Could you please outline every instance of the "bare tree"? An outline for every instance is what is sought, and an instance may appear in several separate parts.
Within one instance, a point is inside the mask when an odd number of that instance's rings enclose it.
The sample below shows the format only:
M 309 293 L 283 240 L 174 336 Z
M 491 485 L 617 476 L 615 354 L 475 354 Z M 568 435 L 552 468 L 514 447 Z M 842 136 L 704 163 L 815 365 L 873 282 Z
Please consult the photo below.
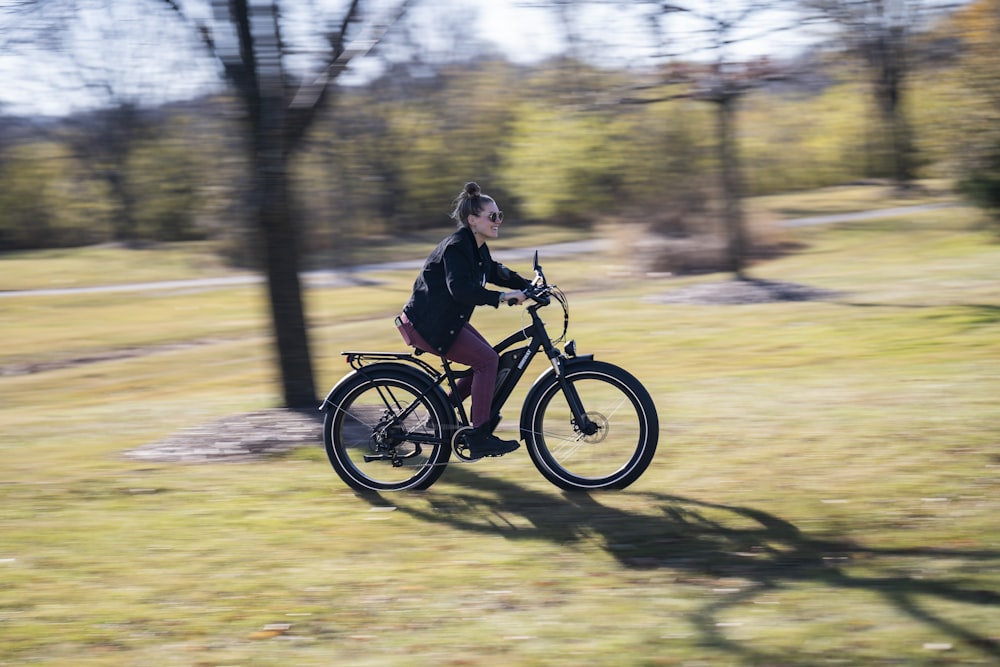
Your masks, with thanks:
M 936 13 L 951 7 L 955 3 L 933 0 L 803 0 L 804 8 L 840 27 L 839 42 L 865 65 L 870 83 L 878 119 L 875 146 L 872 156 L 876 161 L 872 168 L 875 175 L 891 176 L 900 186 L 907 186 L 915 176 L 916 157 L 911 126 L 905 110 L 906 83 L 913 66 L 912 44 L 917 33 L 927 28 L 927 20 Z
M 48 0 L 36 2 L 21 1 L 7 7 L 0 15 L 0 31 L 5 37 L 2 44 L 4 54 L 16 56 L 16 65 L 22 68 L 12 87 L 21 89 L 19 97 L 23 105 L 28 99 L 53 100 L 50 108 L 63 116 L 63 122 L 51 128 L 57 139 L 70 147 L 89 176 L 105 185 L 114 206 L 109 219 L 115 241 L 130 242 L 138 238 L 139 212 L 143 203 L 131 183 L 128 164 L 138 141 L 157 135 L 157 124 L 147 109 L 164 100 L 165 78 L 183 67 L 191 81 L 190 51 L 198 45 L 181 25 L 163 23 L 163 18 L 171 18 L 170 10 L 156 0 L 125 3 L 111 0 Z M 173 49 L 150 50 L 148 43 L 153 39 L 169 40 Z M 44 89 L 31 86 L 46 78 Z M 182 45 L 187 36 L 188 49 Z
M 73 149 L 82 164 L 89 168 L 92 175 L 106 184 L 115 206 L 110 219 L 114 240 L 126 244 L 136 241 L 138 237 L 137 208 L 140 204 L 128 183 L 128 160 L 136 142 L 151 128 L 138 106 L 127 99 L 116 99 L 113 104 L 94 113 L 74 117 L 71 122 L 75 130 L 64 133 L 65 140 Z
M 285 402 L 290 409 L 315 405 L 315 387 L 300 277 L 300 230 L 291 196 L 288 168 L 290 159 L 331 94 L 331 86 L 353 57 L 369 52 L 407 5 L 404 0 L 393 15 L 380 22 L 369 19 L 363 30 L 358 28 L 365 19 L 361 0 L 350 0 L 339 22 L 307 16 L 322 33 L 322 39 L 311 53 L 304 54 L 313 75 L 295 75 L 289 61 L 299 56 L 283 38 L 283 11 L 292 11 L 291 3 L 282 4 L 279 0 L 212 0 L 212 18 L 198 17 L 185 11 L 179 0 L 163 0 L 195 24 L 209 50 L 219 59 L 248 119 L 248 147 L 253 176 L 255 217 L 266 247 L 265 266 Z
M 637 0 L 637 4 L 648 9 L 647 20 L 658 46 L 658 56 L 673 63 L 663 68 L 664 76 L 653 86 L 657 88 L 670 84 L 682 90 L 665 96 L 632 95 L 622 99 L 624 103 L 646 104 L 686 98 L 708 102 L 714 106 L 716 117 L 716 151 L 718 159 L 719 184 L 723 199 L 722 218 L 726 239 L 728 269 L 739 279 L 747 279 L 748 242 L 743 211 L 743 181 L 737 129 L 739 101 L 751 90 L 781 75 L 767 58 L 757 58 L 747 62 L 731 56 L 732 47 L 740 42 L 759 38 L 797 26 L 787 17 L 784 22 L 771 22 L 754 31 L 755 18 L 782 7 L 782 2 L 745 2 L 687 6 L 664 0 Z M 671 31 L 671 22 L 681 16 L 691 25 L 697 26 L 705 41 L 694 45 L 687 39 L 690 35 L 679 35 Z M 696 50 L 712 55 L 707 62 L 695 60 Z

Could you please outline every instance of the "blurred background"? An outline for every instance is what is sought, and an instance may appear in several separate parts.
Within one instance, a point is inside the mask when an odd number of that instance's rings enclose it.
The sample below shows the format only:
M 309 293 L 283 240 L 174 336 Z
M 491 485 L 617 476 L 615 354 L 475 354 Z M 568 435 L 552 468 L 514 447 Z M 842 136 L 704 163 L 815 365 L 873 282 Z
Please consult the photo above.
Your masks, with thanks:
M 296 276 L 301 270 L 333 268 L 359 262 L 377 239 L 448 227 L 448 202 L 467 180 L 478 180 L 515 221 L 575 228 L 635 229 L 660 240 L 637 259 L 648 270 L 678 273 L 728 270 L 741 278 L 753 257 L 781 252 L 781 240 L 756 234 L 741 203 L 749 197 L 856 182 L 890 183 L 904 194 L 932 187 L 955 188 L 991 211 L 999 205 L 1000 155 L 1000 3 L 996 0 L 790 0 L 783 2 L 495 0 L 312 0 L 5 0 L 0 6 L 0 244 L 1 252 L 107 243 L 207 242 L 232 266 L 267 271 L 277 325 L 291 328 L 280 341 L 285 377 L 309 375 L 308 365 L 295 365 L 306 345 Z M 315 397 L 307 383 L 298 390 L 285 383 L 288 404 L 309 404 Z
M 252 100 L 240 77 L 258 77 L 257 97 L 266 97 L 271 77 L 286 101 L 284 144 L 293 192 L 289 212 L 301 225 L 310 266 L 336 264 L 357 238 L 442 224 L 450 195 L 468 179 L 480 179 L 515 219 L 587 225 L 603 219 L 642 220 L 669 234 L 695 234 L 720 200 L 718 143 L 731 140 L 741 161 L 741 195 L 758 195 L 876 178 L 979 180 L 997 159 L 1000 105 L 1000 4 L 992 0 L 944 3 L 933 0 L 803 0 L 780 3 L 547 2 L 510 0 L 385 2 L 215 2 L 188 0 L 5 0 L 0 15 L 0 183 L 0 249 L 8 250 L 109 242 L 221 240 L 233 262 L 252 263 L 246 240 L 251 219 Z M 251 54 L 234 52 L 242 18 L 229 5 L 272 15 L 268 28 L 278 41 L 250 40 Z M 293 100 L 340 57 L 323 99 L 300 102 L 321 107 L 310 119 L 295 118 Z M 732 106 L 732 136 L 720 136 L 719 108 Z M 354 39 L 365 43 L 365 53 L 345 53 Z

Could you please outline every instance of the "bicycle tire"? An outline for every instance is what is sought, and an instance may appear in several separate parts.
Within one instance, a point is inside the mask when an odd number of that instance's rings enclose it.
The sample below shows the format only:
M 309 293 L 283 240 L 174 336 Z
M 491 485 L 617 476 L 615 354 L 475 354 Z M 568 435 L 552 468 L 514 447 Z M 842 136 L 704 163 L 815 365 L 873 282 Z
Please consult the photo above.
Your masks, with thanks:
M 324 422 L 324 440 L 329 461 L 342 480 L 352 488 L 362 491 L 394 491 L 427 489 L 442 475 L 452 450 L 445 436 L 454 430 L 455 419 L 454 412 L 440 388 L 433 387 L 431 378 L 402 365 L 380 364 L 378 368 L 370 367 L 343 380 L 327 401 L 328 407 Z M 405 438 L 414 432 L 444 439 L 440 444 L 417 444 Z M 417 409 L 401 424 L 396 421 L 397 414 L 425 393 Z M 391 428 L 390 437 L 378 438 L 377 433 Z M 365 461 L 365 456 L 377 458 Z
M 659 423 L 655 406 L 649 393 L 637 379 L 622 368 L 604 362 L 585 360 L 566 364 L 565 377 L 575 386 L 589 417 L 599 425 L 597 433 L 587 436 L 578 429 L 561 389 L 558 379 L 552 371 L 544 375 L 529 393 L 524 406 L 524 438 L 533 464 L 548 481 L 565 490 L 623 489 L 637 480 L 650 465 L 658 445 Z

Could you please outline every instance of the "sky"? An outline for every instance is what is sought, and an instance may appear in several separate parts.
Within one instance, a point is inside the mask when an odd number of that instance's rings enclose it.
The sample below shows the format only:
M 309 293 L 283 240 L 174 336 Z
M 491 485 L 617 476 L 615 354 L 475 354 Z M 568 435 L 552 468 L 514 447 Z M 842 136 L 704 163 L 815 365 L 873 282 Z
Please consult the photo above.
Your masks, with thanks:
M 216 64 L 191 56 L 197 45 L 197 37 L 190 28 L 176 21 L 166 3 L 156 2 L 141 4 L 131 0 L 119 0 L 109 3 L 98 0 L 76 0 L 72 3 L 47 0 L 37 5 L 39 9 L 25 16 L 12 14 L 3 6 L 14 4 L 12 0 L 0 0 L 0 39 L 17 41 L 12 45 L 0 42 L 0 111 L 15 115 L 56 115 L 95 107 L 111 98 L 140 97 L 167 84 L 170 99 L 181 99 L 196 95 L 219 79 Z M 74 22 L 65 21 L 61 9 L 72 4 L 80 10 Z
M 599 45 L 606 58 L 614 64 L 648 63 L 652 58 L 668 55 L 687 59 L 714 60 L 721 54 L 711 47 L 713 31 L 705 29 L 712 24 L 699 17 L 711 16 L 733 18 L 739 14 L 749 0 L 675 0 L 674 4 L 682 5 L 691 12 L 671 14 L 662 20 L 660 37 L 666 36 L 666 44 L 652 37 L 647 16 L 641 11 L 648 11 L 651 4 L 644 5 L 644 10 L 630 10 L 628 2 L 574 3 L 567 20 L 574 34 L 587 45 Z M 489 26 L 488 35 L 513 59 L 531 60 L 566 50 L 565 30 L 551 11 L 530 7 L 530 0 L 475 0 L 480 7 L 483 25 Z M 754 12 L 752 20 L 735 22 L 742 26 L 731 33 L 733 43 L 727 46 L 724 56 L 729 59 L 749 59 L 762 56 L 784 56 L 796 52 L 817 41 L 818 34 L 800 27 L 792 30 L 774 31 L 779 27 L 798 26 L 800 17 L 793 11 L 779 8 L 783 5 L 795 6 L 787 0 L 771 0 L 768 11 Z
M 219 64 L 207 58 L 192 56 L 201 49 L 191 28 L 178 22 L 165 3 L 154 2 L 144 5 L 133 0 L 76 0 L 77 8 L 92 2 L 98 9 L 83 12 L 75 30 L 66 34 L 68 47 L 58 50 L 41 40 L 9 47 L 0 43 L 0 113 L 56 115 L 97 105 L 109 99 L 133 96 L 148 100 L 155 89 L 174 99 L 191 97 L 220 86 Z M 556 14 L 528 0 L 422 0 L 414 17 L 427 23 L 420 36 L 439 53 L 497 50 L 513 61 L 527 63 L 550 57 L 567 50 L 566 30 Z M 566 20 L 576 38 L 572 43 L 585 55 L 600 54 L 601 63 L 614 66 L 639 66 L 651 63 L 656 56 L 671 51 L 689 57 L 717 58 L 718 52 L 697 49 L 705 41 L 699 38 L 704 26 L 681 15 L 670 15 L 668 27 L 672 40 L 665 45 L 650 41 L 648 28 L 639 15 L 626 9 L 628 3 L 578 3 L 573 3 Z M 288 4 L 286 36 L 308 45 L 308 27 L 326 4 L 333 8 L 325 14 L 339 18 L 338 6 L 344 0 L 297 0 Z M 787 52 L 801 44 L 804 37 L 785 33 L 730 48 L 732 59 Z M 343 83 L 362 82 L 376 70 L 374 58 L 362 59 L 342 79 Z M 739 7 L 739 1 L 687 0 L 686 7 L 730 12 Z M 15 0 L 0 0 L 0 35 L 17 35 L 10 10 Z M 179 0 L 186 11 L 196 16 L 208 16 L 206 0 Z M 788 15 L 772 14 L 750 30 L 765 32 L 768 26 L 791 22 Z M 32 20 L 40 26 L 54 18 L 36 15 Z M 371 0 L 388 6 L 398 0 Z M 51 30 L 40 30 L 37 35 L 51 37 Z M 295 25 L 305 27 L 297 35 Z M 53 9 L 61 3 L 48 1 Z

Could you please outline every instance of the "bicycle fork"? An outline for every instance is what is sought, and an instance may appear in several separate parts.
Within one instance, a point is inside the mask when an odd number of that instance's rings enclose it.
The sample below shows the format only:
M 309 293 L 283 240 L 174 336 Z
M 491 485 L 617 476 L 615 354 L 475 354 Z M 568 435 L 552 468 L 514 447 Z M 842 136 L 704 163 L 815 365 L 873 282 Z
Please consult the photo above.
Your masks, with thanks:
M 566 399 L 572 415 L 574 427 L 584 436 L 593 436 L 599 429 L 598 423 L 591 420 L 573 383 L 566 377 L 564 359 L 554 347 L 549 356 L 560 387 Z

